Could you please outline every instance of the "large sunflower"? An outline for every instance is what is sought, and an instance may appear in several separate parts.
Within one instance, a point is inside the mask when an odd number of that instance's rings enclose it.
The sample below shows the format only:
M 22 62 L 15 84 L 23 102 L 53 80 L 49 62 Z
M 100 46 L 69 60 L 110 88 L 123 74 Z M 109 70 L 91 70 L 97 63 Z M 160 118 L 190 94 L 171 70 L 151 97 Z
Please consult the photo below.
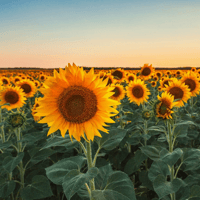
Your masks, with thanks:
M 35 109 L 35 116 L 46 116 L 38 123 L 47 123 L 51 127 L 48 132 L 47 136 L 59 129 L 60 129 L 62 137 L 64 138 L 67 130 L 69 130 L 69 134 L 72 141 L 72 135 L 79 142 L 82 136 L 86 140 L 84 133 L 86 134 L 88 140 L 93 140 L 95 136 L 102 137 L 97 129 L 108 133 L 108 130 L 107 130 L 101 126 L 108 126 L 103 122 L 112 123 L 116 123 L 109 116 L 114 116 L 119 112 L 110 106 L 119 105 L 120 103 L 116 101 L 108 98 L 113 95 L 113 92 L 109 92 L 115 88 L 111 87 L 106 87 L 108 80 L 107 78 L 103 81 L 94 75 L 94 69 L 92 68 L 89 73 L 84 72 L 83 69 L 78 67 L 73 63 L 72 67 L 69 63 L 68 67 L 65 67 L 65 71 L 60 68 L 59 73 L 54 70 L 54 77 L 50 77 L 50 78 L 44 82 L 45 88 L 40 91 L 45 95 L 39 102 L 39 107 Z M 117 113 L 112 115 L 110 112 Z
M 127 94 L 127 95 L 130 99 L 131 102 L 135 102 L 138 106 L 145 101 L 149 98 L 148 95 L 150 95 L 150 91 L 147 88 L 143 81 L 140 80 L 142 79 L 138 79 L 134 81 L 129 84 L 129 86 L 126 86 Z
M 169 86 L 163 89 L 163 90 L 168 92 L 168 93 L 172 94 L 175 100 L 178 99 L 180 99 L 176 102 L 178 102 L 177 107 L 185 106 L 184 105 L 183 101 L 184 102 L 186 103 L 189 98 L 190 98 L 191 94 L 188 87 L 183 83 L 179 80 L 175 79 L 177 78 L 172 78 L 170 82 L 169 81 Z
M 183 76 L 180 81 L 189 87 L 190 93 L 191 91 L 191 96 L 195 96 L 199 94 L 200 88 L 200 84 L 196 74 L 193 72 L 189 72 Z
M 172 120 L 172 118 L 171 114 L 174 113 L 172 110 L 173 107 L 176 106 L 177 106 L 177 102 L 173 102 L 174 100 L 174 99 L 173 95 L 170 94 L 166 92 L 164 92 L 161 94 L 161 98 L 159 95 L 157 97 L 160 102 L 156 105 L 156 111 L 157 117 L 162 117 L 163 119 L 167 119 L 171 118 Z
M 0 105 L 3 105 L 2 108 L 6 108 L 8 111 L 14 109 L 14 108 L 18 108 L 22 107 L 25 103 L 26 98 L 24 97 L 25 95 L 23 91 L 23 90 L 16 86 L 17 87 L 8 86 L 6 87 L 2 90 L 0 92 Z M 5 105 L 3 104 L 7 104 L 5 103 L 10 103 L 10 105 Z
M 143 68 L 142 66 L 140 73 L 142 74 L 140 74 L 143 79 L 146 80 L 147 80 L 154 74 L 155 70 L 152 66 L 152 63 L 151 65 L 145 64 L 144 64 Z

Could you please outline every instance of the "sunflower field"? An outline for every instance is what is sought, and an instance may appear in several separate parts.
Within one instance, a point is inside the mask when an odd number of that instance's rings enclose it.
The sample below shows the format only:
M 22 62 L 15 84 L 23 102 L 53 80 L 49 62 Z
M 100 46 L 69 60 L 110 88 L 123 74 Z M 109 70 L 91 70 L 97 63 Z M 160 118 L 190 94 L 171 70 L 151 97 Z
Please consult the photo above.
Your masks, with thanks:
M 0 70 L 0 200 L 35 200 L 39 199 L 46 200 L 200 200 L 200 70 L 193 67 L 188 70 L 184 69 L 178 70 L 160 70 L 146 64 L 138 70 L 127 70 L 120 68 L 109 70 L 105 69 L 101 70 L 96 69 L 85 70 L 73 63 L 68 65 L 63 69 L 55 70 L 30 70 L 26 69 L 8 70 Z

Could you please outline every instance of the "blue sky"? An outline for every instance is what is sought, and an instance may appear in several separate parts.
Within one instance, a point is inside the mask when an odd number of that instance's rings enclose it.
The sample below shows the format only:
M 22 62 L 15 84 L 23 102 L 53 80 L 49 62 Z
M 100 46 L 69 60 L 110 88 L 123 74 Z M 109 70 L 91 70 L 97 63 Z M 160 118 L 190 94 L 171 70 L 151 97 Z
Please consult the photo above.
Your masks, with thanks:
M 101 1 L 77 0 L 69 1 L 60 0 L 56 1 L 36 0 L 1 0 L 0 3 L 0 39 L 0 67 L 62 67 L 73 62 L 78 65 L 85 66 L 118 66 L 137 67 L 145 63 L 149 63 L 155 66 L 198 66 L 200 62 L 198 55 L 200 51 L 200 41 L 199 37 L 200 33 L 200 1 L 195 0 L 185 1 L 176 0 L 160 1 L 156 0 L 126 1 L 113 0 Z

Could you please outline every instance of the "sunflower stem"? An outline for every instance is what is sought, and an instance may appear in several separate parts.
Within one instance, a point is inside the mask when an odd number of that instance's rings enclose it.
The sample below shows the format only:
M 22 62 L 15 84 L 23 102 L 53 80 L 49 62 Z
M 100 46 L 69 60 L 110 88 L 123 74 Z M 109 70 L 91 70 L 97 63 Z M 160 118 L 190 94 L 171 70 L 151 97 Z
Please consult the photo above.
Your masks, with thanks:
M 172 139 L 173 135 L 173 132 L 171 130 L 171 125 L 169 121 L 167 119 L 167 127 L 169 139 L 169 152 L 172 153 L 173 151 L 173 137 Z M 171 175 L 171 183 L 173 181 L 175 177 L 174 176 L 174 167 L 173 165 L 170 169 Z M 171 193 L 173 194 L 170 194 L 171 198 L 171 200 L 176 200 L 175 193 Z
M 144 134 L 147 135 L 148 132 L 147 129 L 148 124 L 146 123 L 148 123 L 147 120 L 144 120 Z M 145 166 L 147 172 L 148 170 L 148 162 L 147 164 L 148 157 L 145 161 Z M 146 146 L 147 142 L 147 140 L 145 136 L 145 142 L 144 146 Z
M 21 128 L 19 128 L 21 127 L 17 128 L 16 127 L 15 132 L 17 139 L 18 152 L 22 152 L 22 142 L 18 142 L 20 141 L 22 136 L 21 133 L 22 135 L 21 130 Z M 19 194 L 19 192 L 23 187 L 24 189 L 24 175 L 25 171 L 23 167 L 23 164 L 22 159 L 19 164 L 20 177 L 21 183 L 21 187 L 18 192 Z M 23 200 L 22 197 L 21 200 Z
M 91 142 L 89 141 L 90 142 L 86 142 L 87 156 L 86 154 L 88 166 L 88 170 L 93 167 L 94 167 L 92 161 L 92 153 L 91 146 Z M 93 199 L 91 195 L 92 191 L 96 190 L 95 189 L 95 187 L 94 178 L 89 181 L 90 183 L 90 187 L 91 193 L 89 194 L 90 196 L 90 200 L 94 200 Z
M 3 124 L 1 127 L 1 136 L 2 142 L 3 144 L 6 140 L 5 139 L 4 126 Z M 0 106 L 0 123 L 3 122 L 2 115 L 2 109 Z

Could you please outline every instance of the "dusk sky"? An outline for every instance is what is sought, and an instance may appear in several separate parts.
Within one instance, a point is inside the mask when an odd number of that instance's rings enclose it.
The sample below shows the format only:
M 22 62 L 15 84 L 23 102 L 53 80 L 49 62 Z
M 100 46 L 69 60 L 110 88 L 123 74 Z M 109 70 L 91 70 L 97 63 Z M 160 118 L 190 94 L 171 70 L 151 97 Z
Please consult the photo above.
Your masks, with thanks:
M 153 67 L 182 67 L 187 66 L 196 67 L 200 67 L 200 0 L 123 0 L 52 0 L 0 0 L 0 68 L 19 67 L 58 68 L 63 68 L 69 63 L 74 63 L 78 66 L 97 67 L 138 67 L 142 66 L 146 63 L 152 64 Z

